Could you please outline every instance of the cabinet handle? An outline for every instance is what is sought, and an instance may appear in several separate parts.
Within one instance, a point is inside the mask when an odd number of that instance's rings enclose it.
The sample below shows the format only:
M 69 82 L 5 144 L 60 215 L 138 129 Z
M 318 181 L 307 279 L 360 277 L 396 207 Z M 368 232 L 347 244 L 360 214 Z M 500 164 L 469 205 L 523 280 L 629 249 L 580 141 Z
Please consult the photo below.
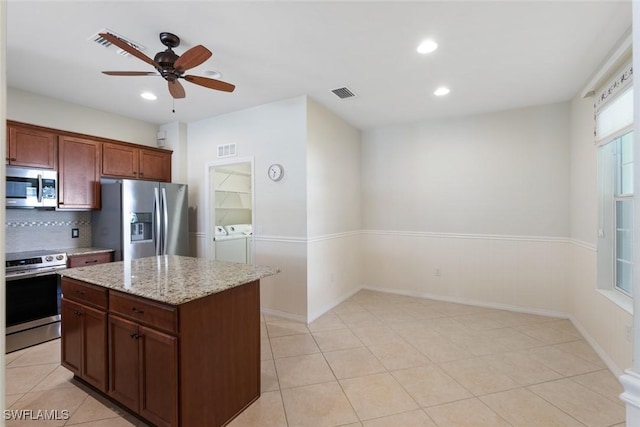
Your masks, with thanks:
M 18 159 L 14 157 L 15 158 L 10 158 L 11 161 L 15 161 Z
M 145 175 L 141 172 L 140 171 L 139 176 L 143 177 L 141 176 L 143 176 Z
M 85 291 L 78 289 L 77 290 L 76 288 L 75 293 L 81 295 L 85 295 Z
M 83 314 L 79 311 L 77 310 L 76 310 L 73 311 L 74 315 L 79 316 Z
M 141 310 L 134 307 L 132 307 L 132 311 L 137 314 L 144 314 L 144 310 Z
M 85 264 L 97 263 L 99 261 L 96 259 L 92 260 L 87 260 L 86 259 Z
M 139 338 L 138 334 L 134 332 L 135 333 L 131 333 L 130 336 L 133 339 L 137 339 Z
M 137 172 L 135 171 L 134 170 L 133 175 L 137 175 Z

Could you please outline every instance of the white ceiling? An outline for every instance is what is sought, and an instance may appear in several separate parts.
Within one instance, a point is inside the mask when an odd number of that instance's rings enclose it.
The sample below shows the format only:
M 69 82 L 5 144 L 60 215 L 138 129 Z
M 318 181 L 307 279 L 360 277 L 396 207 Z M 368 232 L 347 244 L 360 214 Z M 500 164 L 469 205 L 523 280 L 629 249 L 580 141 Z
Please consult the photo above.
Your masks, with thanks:
M 576 95 L 631 24 L 631 2 L 597 1 L 487 2 L 483 1 L 413 2 L 387 1 L 314 2 L 120 1 L 7 1 L 7 86 L 154 123 L 190 122 L 270 102 L 306 94 L 361 129 L 413 121 L 493 111 L 565 101 Z M 86 39 L 105 27 L 146 47 L 145 54 L 151 57 L 164 49 L 157 35 L 164 30 L 178 35 L 183 42 L 174 50 L 179 54 L 199 43 L 213 51 L 213 57 L 186 74 L 202 75 L 209 70 L 219 70 L 225 80 L 238 86 L 233 93 L 218 92 L 183 81 L 187 97 L 175 102 L 175 114 L 165 81 L 160 77 L 117 77 L 103 75 L 100 71 L 153 71 L 149 65 L 135 58 L 118 56 L 116 47 L 105 48 Z M 430 37 L 439 42 L 439 49 L 429 56 L 418 55 L 415 50 L 420 40 Z M 329 91 L 347 85 L 358 97 L 342 101 Z M 440 99 L 432 93 L 440 85 L 450 86 L 451 94 Z M 159 100 L 151 102 L 139 98 L 143 90 L 155 91 Z

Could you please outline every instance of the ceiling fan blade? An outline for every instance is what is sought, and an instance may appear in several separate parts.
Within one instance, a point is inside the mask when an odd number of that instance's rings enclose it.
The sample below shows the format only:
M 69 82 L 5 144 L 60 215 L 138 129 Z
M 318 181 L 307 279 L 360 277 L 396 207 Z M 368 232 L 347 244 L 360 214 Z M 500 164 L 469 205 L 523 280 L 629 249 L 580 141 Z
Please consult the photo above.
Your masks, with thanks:
M 120 76 L 159 76 L 160 74 L 156 72 L 149 72 L 127 71 L 103 71 L 102 73 L 107 74 L 105 75 Z
M 175 61 L 174 66 L 175 69 L 182 72 L 195 67 L 201 64 L 213 55 L 205 46 L 198 45 L 193 47 L 185 52 Z
M 188 81 L 195 84 L 212 89 L 228 92 L 233 92 L 235 85 L 229 83 L 214 79 L 199 76 L 187 75 L 182 78 Z
M 168 81 L 168 85 L 169 91 L 172 96 L 177 99 L 184 98 L 186 94 L 184 88 L 179 81 L 175 80 L 177 81 Z
M 161 68 L 155 61 L 150 58 L 140 51 L 131 46 L 127 43 L 112 35 L 108 33 L 100 33 L 99 35 L 105 39 L 123 50 L 136 57 L 153 66 L 157 69 Z

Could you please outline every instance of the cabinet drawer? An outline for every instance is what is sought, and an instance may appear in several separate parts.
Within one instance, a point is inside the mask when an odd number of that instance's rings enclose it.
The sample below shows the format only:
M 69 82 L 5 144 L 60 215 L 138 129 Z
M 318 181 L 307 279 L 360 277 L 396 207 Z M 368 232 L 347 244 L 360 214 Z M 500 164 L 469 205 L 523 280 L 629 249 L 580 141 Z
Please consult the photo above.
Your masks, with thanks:
M 62 277 L 62 291 L 64 298 L 91 305 L 98 308 L 107 309 L 108 299 L 108 292 L 106 288 L 104 288 L 77 281 L 76 280 Z
M 68 264 L 69 268 L 77 267 L 94 265 L 103 263 L 107 263 L 112 261 L 113 252 L 106 252 L 102 253 L 98 253 L 72 256 L 68 258 Z
M 109 302 L 110 312 L 116 314 L 132 319 L 151 327 L 173 333 L 177 333 L 177 312 L 175 307 L 155 302 L 138 297 L 111 290 L 109 294 Z

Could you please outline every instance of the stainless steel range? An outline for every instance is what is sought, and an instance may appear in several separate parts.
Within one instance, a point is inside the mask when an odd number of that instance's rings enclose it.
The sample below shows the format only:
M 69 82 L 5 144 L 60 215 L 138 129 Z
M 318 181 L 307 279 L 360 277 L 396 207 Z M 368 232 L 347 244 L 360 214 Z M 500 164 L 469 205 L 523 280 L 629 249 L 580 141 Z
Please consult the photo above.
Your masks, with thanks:
M 6 253 L 6 272 L 5 276 L 6 290 L 6 353 L 11 352 L 60 337 L 60 300 L 61 294 L 59 280 L 56 271 L 66 268 L 67 262 L 67 254 L 58 252 L 43 250 L 25 252 L 11 253 Z

